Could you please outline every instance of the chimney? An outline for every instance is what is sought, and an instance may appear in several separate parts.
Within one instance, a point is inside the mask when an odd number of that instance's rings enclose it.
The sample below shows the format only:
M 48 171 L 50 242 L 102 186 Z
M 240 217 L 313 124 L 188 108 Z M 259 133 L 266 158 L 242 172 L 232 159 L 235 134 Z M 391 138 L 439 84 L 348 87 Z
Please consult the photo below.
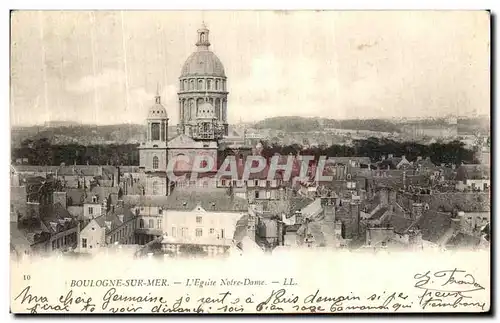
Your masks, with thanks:
M 381 161 L 384 161 L 386 158 L 386 156 L 384 155 L 381 156 Z
M 389 204 L 389 192 L 388 188 L 384 187 L 385 188 L 381 188 L 381 190 L 379 192 L 380 199 L 380 203 L 385 205 Z
M 420 230 L 414 229 L 412 229 L 408 231 L 408 238 L 409 246 L 414 249 L 422 248 L 423 244 L 422 238 L 422 234 Z
M 396 203 L 397 201 L 397 191 L 395 190 L 390 190 L 388 196 L 389 194 L 388 200 L 388 204 L 392 205 Z
M 109 231 L 110 229 L 111 231 L 112 225 L 111 227 L 112 223 L 111 221 L 105 221 L 105 224 Z
M 413 203 L 412 205 L 411 218 L 413 220 L 415 220 L 419 219 L 422 215 L 423 211 L 423 204 L 421 203 Z
M 278 234 L 277 240 L 277 244 L 280 246 L 284 245 L 284 227 L 284 223 L 280 221 L 277 221 L 277 236 Z
M 393 158 L 393 154 L 388 154 L 388 159 L 392 159 Z
M 107 205 L 107 198 L 104 198 L 102 203 L 101 206 L 101 215 L 106 215 L 107 213 L 107 209 L 106 211 Z
M 461 211 L 460 210 L 457 214 L 458 224 L 458 230 L 461 231 L 465 229 L 465 212 Z
M 54 205 L 58 203 L 60 203 L 65 210 L 67 207 L 67 196 L 66 192 L 53 192 L 53 203 Z
M 357 201 L 353 201 L 350 203 L 351 219 L 352 227 L 354 231 L 352 234 L 354 237 L 358 237 L 360 233 L 360 213 L 359 204 Z
M 121 223 L 122 222 L 123 224 L 124 220 L 124 216 L 125 215 L 121 214 L 119 215 L 118 216 L 118 217 Z
M 421 161 L 422 160 L 422 156 L 417 156 L 417 161 Z
M 40 203 L 38 202 L 27 202 L 26 209 L 27 207 L 27 212 L 26 212 L 29 218 L 40 218 Z
M 335 222 L 335 207 L 336 203 L 334 198 L 330 198 L 326 197 L 328 198 L 322 198 L 321 201 L 325 218 L 325 221 L 330 222 Z
M 451 218 L 451 228 L 455 230 L 456 231 L 461 231 L 461 225 L 460 220 L 457 216 L 456 218 Z

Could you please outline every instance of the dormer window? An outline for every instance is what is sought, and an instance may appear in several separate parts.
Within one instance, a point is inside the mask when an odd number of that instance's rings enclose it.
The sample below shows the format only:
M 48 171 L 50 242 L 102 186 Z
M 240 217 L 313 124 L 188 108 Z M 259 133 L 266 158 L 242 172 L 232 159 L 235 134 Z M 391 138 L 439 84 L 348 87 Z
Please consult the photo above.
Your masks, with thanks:
M 98 201 L 97 196 L 93 196 L 92 198 L 92 202 L 95 203 L 97 203 L 97 199 Z

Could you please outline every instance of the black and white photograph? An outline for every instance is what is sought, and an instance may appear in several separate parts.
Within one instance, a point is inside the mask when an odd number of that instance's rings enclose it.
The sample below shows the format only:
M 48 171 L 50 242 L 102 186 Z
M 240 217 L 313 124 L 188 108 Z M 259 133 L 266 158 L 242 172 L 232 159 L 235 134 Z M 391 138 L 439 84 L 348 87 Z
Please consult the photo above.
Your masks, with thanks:
M 142 313 L 157 314 L 180 313 L 367 313 L 486 312 L 490 310 L 491 176 L 490 11 L 431 11 L 249 10 L 245 11 L 22 10 L 10 12 L 10 217 L 11 313 Z M 369 270 L 380 279 L 368 285 Z

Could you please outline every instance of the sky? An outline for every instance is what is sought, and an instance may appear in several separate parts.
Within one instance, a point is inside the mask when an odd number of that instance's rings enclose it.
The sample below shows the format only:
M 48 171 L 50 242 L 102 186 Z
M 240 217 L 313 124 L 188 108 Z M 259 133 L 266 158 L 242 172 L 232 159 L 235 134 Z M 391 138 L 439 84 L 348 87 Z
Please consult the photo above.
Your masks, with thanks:
M 178 124 L 178 79 L 185 60 L 194 51 L 198 29 L 204 21 L 210 31 L 211 50 L 222 60 L 227 78 L 229 123 L 248 122 L 279 116 L 325 117 L 338 119 L 357 118 L 429 117 L 489 115 L 490 107 L 490 20 L 486 11 L 125 11 L 18 11 L 13 13 L 11 21 L 11 125 L 29 125 L 64 120 L 96 124 L 144 123 L 149 106 L 153 104 L 158 83 L 171 124 Z

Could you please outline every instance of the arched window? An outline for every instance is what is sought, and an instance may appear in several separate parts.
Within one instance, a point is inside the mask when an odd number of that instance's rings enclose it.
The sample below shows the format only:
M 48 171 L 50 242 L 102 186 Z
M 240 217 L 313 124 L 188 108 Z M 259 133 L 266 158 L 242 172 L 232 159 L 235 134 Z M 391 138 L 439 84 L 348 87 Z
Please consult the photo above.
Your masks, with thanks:
M 195 84 L 193 79 L 191 79 L 190 82 L 190 90 L 194 90 L 194 88 Z
M 212 81 L 213 80 L 209 79 L 207 81 L 207 90 L 211 90 L 212 88 Z
M 154 181 L 152 186 L 153 188 L 153 195 L 157 195 L 159 192 L 159 185 L 157 181 Z
M 154 156 L 153 159 L 153 169 L 158 169 L 159 165 L 159 160 L 157 156 Z
M 220 90 L 220 83 L 219 79 L 216 79 L 216 90 Z
M 155 141 L 160 140 L 160 123 L 152 123 L 151 126 L 151 140 Z
M 139 221 L 139 228 L 144 228 L 144 221 L 145 220 L 141 219 Z
M 200 79 L 198 81 L 198 90 L 203 90 L 203 81 L 204 80 Z
M 221 102 L 219 98 L 216 98 L 215 103 L 215 112 L 217 120 L 220 120 L 220 117 L 221 113 L 220 112 Z
M 202 98 L 198 98 L 196 103 L 197 107 L 196 112 L 197 110 L 196 115 L 198 116 L 203 112 L 200 110 L 200 106 L 204 103 L 204 101 Z

